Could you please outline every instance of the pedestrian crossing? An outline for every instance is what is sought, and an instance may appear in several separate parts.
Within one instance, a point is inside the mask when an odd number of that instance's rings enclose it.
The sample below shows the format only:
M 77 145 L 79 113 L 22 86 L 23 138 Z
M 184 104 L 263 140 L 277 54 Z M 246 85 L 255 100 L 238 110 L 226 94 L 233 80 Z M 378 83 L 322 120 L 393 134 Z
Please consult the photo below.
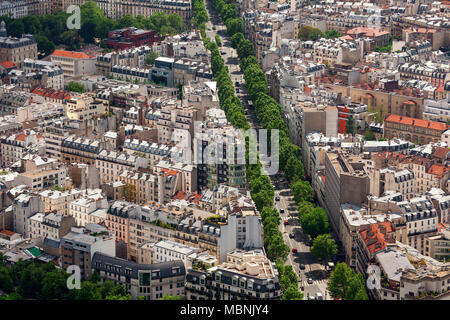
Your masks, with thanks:
M 327 279 L 323 279 L 319 280 L 313 280 L 313 283 L 311 284 L 308 283 L 307 280 L 302 280 L 304 281 L 299 282 L 300 286 L 301 286 L 305 287 L 315 285 L 325 284 L 327 283 Z

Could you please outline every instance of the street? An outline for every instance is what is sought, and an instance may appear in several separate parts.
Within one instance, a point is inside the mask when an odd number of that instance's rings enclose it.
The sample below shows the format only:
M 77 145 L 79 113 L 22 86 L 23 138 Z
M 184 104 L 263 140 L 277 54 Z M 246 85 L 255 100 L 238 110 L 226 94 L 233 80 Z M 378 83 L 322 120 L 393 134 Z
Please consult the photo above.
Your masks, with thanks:
M 280 174 L 269 176 L 272 183 L 275 187 L 275 197 L 280 196 L 280 201 L 275 201 L 275 206 L 277 210 L 284 209 L 284 214 L 280 214 L 282 221 L 280 224 L 280 229 L 286 244 L 290 247 L 290 252 L 286 264 L 292 265 L 299 278 L 299 288 L 304 294 L 304 299 L 308 299 L 308 296 L 315 296 L 318 292 L 322 293 L 324 299 L 329 300 L 329 295 L 326 291 L 329 274 L 325 271 L 325 267 L 311 254 L 309 244 L 309 236 L 303 233 L 298 217 L 297 207 L 287 180 Z M 242 72 L 240 70 L 238 56 L 236 50 L 231 47 L 229 42 L 230 38 L 226 34 L 226 28 L 215 14 L 210 2 L 204 1 L 210 17 L 206 25 L 206 34 L 213 42 L 217 33 L 221 37 L 222 46 L 218 48 L 225 63 L 228 68 L 230 77 L 234 85 L 239 91 L 236 95 L 241 99 L 243 107 L 246 111 L 246 117 L 251 127 L 255 129 L 261 128 L 257 120 L 257 116 L 253 107 L 249 107 L 248 103 L 249 97 L 246 90 Z M 300 264 L 306 265 L 304 270 L 300 270 Z M 284 225 L 284 220 L 289 220 L 289 225 Z M 307 279 L 312 278 L 312 284 L 308 284 Z M 293 232 L 295 236 L 292 240 L 289 236 Z M 297 253 L 292 253 L 293 248 L 298 249 Z M 213 30 L 213 25 L 210 21 L 214 22 L 215 30 Z M 235 86 L 236 82 L 240 86 Z

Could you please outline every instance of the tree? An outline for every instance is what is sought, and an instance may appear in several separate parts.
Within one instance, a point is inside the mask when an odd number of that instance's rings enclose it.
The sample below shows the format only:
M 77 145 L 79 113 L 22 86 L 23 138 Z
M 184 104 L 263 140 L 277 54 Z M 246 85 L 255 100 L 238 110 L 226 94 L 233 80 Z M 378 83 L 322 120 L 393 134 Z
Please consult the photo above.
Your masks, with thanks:
M 308 40 L 312 40 L 314 41 L 319 39 L 319 38 L 324 36 L 324 35 L 321 31 L 321 30 L 308 26 L 303 26 L 299 29 L 298 38 L 299 38 L 304 41 Z
M 330 31 L 326 31 L 324 35 L 328 39 L 338 38 L 343 36 L 344 35 L 339 32 L 340 31 L 334 30 L 328 30 Z
M 311 248 L 311 253 L 316 257 L 325 260 L 327 260 L 332 257 L 338 252 L 338 248 L 334 240 L 334 239 L 331 238 L 329 234 L 321 234 L 316 237 L 313 241 L 313 245 Z
M 102 296 L 100 290 L 99 290 L 97 285 L 91 282 L 87 281 L 81 283 L 81 287 L 79 291 L 78 289 L 75 298 L 75 300 L 101 300 Z
M 6 266 L 7 260 L 7 258 L 2 254 L 4 253 L 0 252 L 0 266 Z
M 154 51 L 150 51 L 146 56 L 145 59 L 145 64 L 149 65 L 153 65 L 156 59 L 159 56 L 158 53 Z
M 314 198 L 314 191 L 309 182 L 301 180 L 298 180 L 298 181 L 291 185 L 291 187 L 294 197 L 295 202 L 298 204 L 303 201 L 312 202 Z
M 364 139 L 367 141 L 372 141 L 376 140 L 375 135 L 371 129 L 366 129 L 364 133 Z
M 236 49 L 239 45 L 241 41 L 245 39 L 245 38 L 242 32 L 236 32 L 231 38 L 230 43 L 232 47 L 232 48 Z
M 14 288 L 14 284 L 10 273 L 8 269 L 4 266 L 0 265 L 0 289 L 6 293 L 8 293 L 8 294 L 12 292 Z
M 84 93 L 85 90 L 84 85 L 76 82 L 70 82 L 67 87 L 67 90 L 75 92 Z
M 218 47 L 222 46 L 222 43 L 219 35 L 216 34 L 215 37 L 215 39 L 217 46 L 220 46 Z
M 43 280 L 43 284 L 40 293 L 40 299 L 47 300 L 56 299 L 60 299 L 68 291 L 67 286 L 67 282 L 68 274 L 61 270 L 54 270 L 54 271 L 46 274 Z
M 77 50 L 80 46 L 82 42 L 82 39 L 76 30 L 70 30 L 63 32 L 60 37 L 61 41 L 62 44 L 66 45 L 66 46 L 68 50 Z
M 131 184 L 128 184 L 128 183 L 124 185 L 122 191 L 122 195 L 125 199 L 126 201 L 131 202 L 135 202 L 136 200 L 136 186 Z
M 279 258 L 281 258 L 283 261 L 286 260 L 287 256 L 289 252 L 289 248 L 285 243 L 280 232 L 278 230 L 278 233 L 273 237 L 272 237 L 270 242 L 267 248 L 267 255 L 269 259 L 273 261 Z
M 227 32 L 229 36 L 233 36 L 235 34 L 240 32 L 241 34 L 244 30 L 244 27 L 243 20 L 239 18 L 231 18 L 227 20 L 226 19 L 225 25 L 226 23 Z
M 302 300 L 303 298 L 303 293 L 298 290 L 298 286 L 296 282 L 295 284 L 291 284 L 283 294 L 282 296 L 282 300 Z
M 41 24 L 39 18 L 35 15 L 28 15 L 24 17 L 23 16 L 24 32 L 24 33 L 29 34 L 37 35 L 38 34 L 41 32 Z
M 9 35 L 13 36 L 11 37 L 16 37 L 20 38 L 24 33 L 25 27 L 24 29 L 24 24 L 21 20 L 17 19 L 14 19 L 8 26 L 7 30 Z
M 347 123 L 346 129 L 346 133 L 350 133 L 350 134 L 354 135 L 355 131 L 355 126 L 354 121 L 352 116 L 349 116 Z
M 54 52 L 55 48 L 55 46 L 48 38 L 44 36 L 38 35 L 36 38 L 38 51 L 43 52 L 46 56 L 49 55 Z
M 240 59 L 243 59 L 250 56 L 254 55 L 254 48 L 252 43 L 248 40 L 245 39 L 240 42 L 238 47 L 237 50 L 238 55 Z
M 40 291 L 41 287 L 42 281 L 45 275 L 44 270 L 35 264 L 31 264 L 25 269 L 21 277 L 18 289 L 18 293 L 23 297 L 28 298 L 36 298 Z
M 310 212 L 301 215 L 300 219 L 302 227 L 305 233 L 309 234 L 313 239 L 321 234 L 328 233 L 329 229 L 329 223 L 327 215 L 324 209 L 320 207 L 316 207 Z
M 92 43 L 94 42 L 94 38 L 96 35 L 97 25 L 98 24 L 93 21 L 87 21 L 82 24 L 82 25 L 79 33 L 82 37 L 86 43 Z
M 287 161 L 286 165 L 284 169 L 285 176 L 288 181 L 294 184 L 297 180 L 305 178 L 304 177 L 304 170 L 303 165 L 300 159 L 296 158 L 298 157 L 291 156 Z
M 300 216 L 304 214 L 311 213 L 314 208 L 314 204 L 310 202 L 306 201 L 300 201 L 298 204 L 298 211 Z
M 367 294 L 365 290 L 365 285 L 364 280 L 361 274 L 356 274 L 352 269 L 342 262 L 337 264 L 331 274 L 328 284 L 328 290 L 332 298 L 339 298 L 345 300 L 368 300 Z

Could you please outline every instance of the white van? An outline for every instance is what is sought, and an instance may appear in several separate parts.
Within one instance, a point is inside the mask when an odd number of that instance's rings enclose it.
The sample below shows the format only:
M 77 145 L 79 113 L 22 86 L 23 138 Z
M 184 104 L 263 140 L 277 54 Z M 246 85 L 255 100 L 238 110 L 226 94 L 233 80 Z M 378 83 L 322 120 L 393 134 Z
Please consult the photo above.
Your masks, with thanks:
M 323 297 L 322 293 L 318 292 L 317 294 L 316 292 L 316 300 L 323 300 Z

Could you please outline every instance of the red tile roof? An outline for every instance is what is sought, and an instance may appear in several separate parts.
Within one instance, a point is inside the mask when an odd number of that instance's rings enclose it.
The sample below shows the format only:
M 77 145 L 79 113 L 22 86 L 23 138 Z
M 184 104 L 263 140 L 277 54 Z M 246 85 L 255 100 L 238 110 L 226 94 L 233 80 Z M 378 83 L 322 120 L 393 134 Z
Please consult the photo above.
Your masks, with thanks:
M 61 50 L 55 50 L 52 55 L 53 56 L 57 56 L 70 58 L 77 59 L 88 59 L 93 58 L 96 56 L 85 54 L 87 53 L 82 52 L 78 52 Z
M 16 66 L 13 61 L 3 61 L 5 62 L 0 62 L 1 65 L 7 69 L 13 68 L 16 67 Z
M 347 31 L 347 35 L 352 35 L 356 36 L 357 35 L 362 34 L 367 37 L 377 37 L 383 35 L 389 34 L 389 32 L 376 28 L 361 27 L 357 27 Z
M 23 134 L 21 134 L 18 136 L 17 136 L 16 140 L 21 141 L 25 141 L 26 135 L 22 133 Z
M 443 165 L 434 164 L 428 169 L 427 173 L 435 175 L 439 178 L 442 178 L 450 169 L 447 167 Z
M 70 92 L 62 90 L 57 90 L 49 88 L 35 88 L 31 93 L 36 94 L 42 96 L 60 100 L 67 100 L 71 98 L 70 93 Z
M 435 147 L 434 152 L 433 150 L 432 157 L 433 157 L 441 159 L 445 159 L 447 155 L 450 151 L 448 148 L 440 147 Z
M 444 131 L 449 127 L 447 124 L 439 122 L 423 120 L 421 119 L 406 117 L 392 114 L 387 117 L 385 121 L 402 124 L 416 126 L 416 127 L 427 128 L 435 130 Z
M 3 235 L 11 236 L 17 233 L 14 232 L 9 230 L 3 229 L 5 230 L 1 230 L 0 233 L 5 234 Z
M 163 168 L 163 176 L 171 175 L 176 176 L 178 173 L 178 171 L 171 169 L 169 169 Z
M 390 236 L 394 231 L 394 227 L 390 221 L 386 221 L 364 227 L 359 231 L 366 248 L 368 249 L 371 254 L 373 254 L 386 248 L 387 243 L 392 243 L 396 241 Z

